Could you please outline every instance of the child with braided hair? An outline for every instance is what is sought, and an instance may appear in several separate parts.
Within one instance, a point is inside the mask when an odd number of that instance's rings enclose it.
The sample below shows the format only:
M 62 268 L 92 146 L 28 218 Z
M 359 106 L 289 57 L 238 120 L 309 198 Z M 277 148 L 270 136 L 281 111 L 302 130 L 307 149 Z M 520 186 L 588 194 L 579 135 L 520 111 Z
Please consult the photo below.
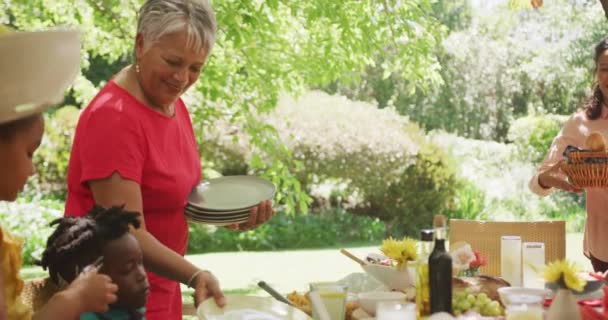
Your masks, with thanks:
M 103 258 L 103 265 L 99 268 L 100 273 L 108 275 L 118 287 L 117 300 L 106 313 L 86 313 L 80 316 L 80 320 L 107 320 L 111 319 L 136 320 L 144 319 L 145 306 L 149 288 L 147 277 L 143 265 L 143 257 L 141 248 L 137 240 L 129 231 L 131 227 L 136 229 L 140 227 L 139 213 L 126 211 L 123 206 L 116 206 L 106 209 L 96 205 L 85 217 L 65 217 L 54 220 L 51 224 L 57 226 L 47 242 L 47 247 L 42 256 L 41 264 L 44 269 L 48 269 L 50 276 L 56 283 L 71 282 L 83 268 Z

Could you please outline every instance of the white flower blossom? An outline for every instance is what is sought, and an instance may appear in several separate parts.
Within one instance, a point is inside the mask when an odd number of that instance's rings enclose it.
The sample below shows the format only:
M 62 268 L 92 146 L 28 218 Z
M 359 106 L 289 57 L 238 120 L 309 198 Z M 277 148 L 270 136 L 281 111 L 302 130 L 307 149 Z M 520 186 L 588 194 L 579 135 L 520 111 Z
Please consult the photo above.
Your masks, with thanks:
M 452 260 L 453 267 L 460 270 L 464 270 L 469 269 L 471 261 L 472 262 L 476 260 L 474 252 L 469 244 L 464 244 L 464 245 L 456 249 L 451 252 Z

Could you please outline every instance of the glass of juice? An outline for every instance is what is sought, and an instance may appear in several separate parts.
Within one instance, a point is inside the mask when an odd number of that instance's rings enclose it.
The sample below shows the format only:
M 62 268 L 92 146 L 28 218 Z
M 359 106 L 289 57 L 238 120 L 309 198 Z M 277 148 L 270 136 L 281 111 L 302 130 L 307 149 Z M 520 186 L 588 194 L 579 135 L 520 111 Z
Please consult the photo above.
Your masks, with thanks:
M 506 320 L 543 320 L 543 309 L 541 303 L 541 298 L 536 296 L 522 295 L 520 296 L 514 296 L 510 298 L 510 304 L 507 306 L 505 311 L 506 315 Z
M 315 282 L 310 284 L 310 292 L 314 291 L 318 293 L 324 305 L 331 320 L 341 320 L 345 318 L 346 304 L 348 286 L 335 282 Z M 313 320 L 315 317 L 313 309 Z
M 378 302 L 377 307 L 376 316 L 376 320 L 417 320 L 416 309 L 416 305 L 412 303 L 405 303 L 390 301 L 386 301 L 382 302 Z

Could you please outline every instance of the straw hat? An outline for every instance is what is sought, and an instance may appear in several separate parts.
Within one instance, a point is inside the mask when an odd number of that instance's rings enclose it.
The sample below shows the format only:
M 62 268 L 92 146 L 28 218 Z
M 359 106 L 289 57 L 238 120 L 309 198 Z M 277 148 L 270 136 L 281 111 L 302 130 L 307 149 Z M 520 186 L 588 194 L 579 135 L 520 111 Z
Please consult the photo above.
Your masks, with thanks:
M 59 30 L 36 32 L 8 32 L 6 27 L 0 27 L 0 124 L 41 112 L 47 108 L 63 101 L 65 91 L 79 71 L 80 49 L 80 32 L 73 30 Z

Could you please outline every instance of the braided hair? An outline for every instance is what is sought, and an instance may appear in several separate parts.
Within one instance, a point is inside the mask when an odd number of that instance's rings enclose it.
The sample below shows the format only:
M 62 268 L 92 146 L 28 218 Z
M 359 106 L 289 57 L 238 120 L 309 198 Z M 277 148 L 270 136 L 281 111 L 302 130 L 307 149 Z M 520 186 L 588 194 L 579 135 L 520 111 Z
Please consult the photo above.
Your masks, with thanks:
M 57 227 L 48 239 L 46 248 L 39 263 L 44 270 L 48 269 L 51 278 L 56 284 L 60 283 L 59 276 L 69 282 L 73 281 L 81 270 L 102 255 L 102 251 L 106 243 L 119 238 L 129 232 L 129 226 L 136 228 L 140 227 L 139 213 L 124 210 L 124 206 L 114 206 L 107 209 L 96 205 L 85 217 L 65 217 L 56 219 L 49 224 Z

